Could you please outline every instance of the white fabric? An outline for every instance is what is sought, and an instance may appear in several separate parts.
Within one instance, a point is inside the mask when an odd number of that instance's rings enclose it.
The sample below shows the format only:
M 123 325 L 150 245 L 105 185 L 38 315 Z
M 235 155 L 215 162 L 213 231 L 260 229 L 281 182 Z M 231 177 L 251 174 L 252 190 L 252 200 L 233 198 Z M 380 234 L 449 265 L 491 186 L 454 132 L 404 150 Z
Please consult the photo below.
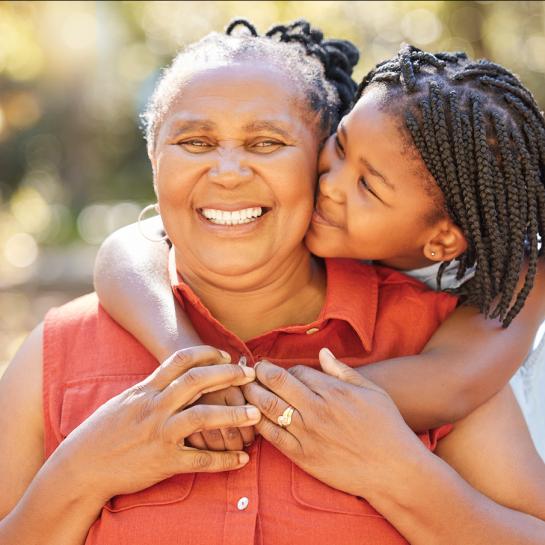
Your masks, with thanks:
M 536 447 L 541 456 L 545 461 L 545 329 L 545 322 L 538 333 L 532 350 L 523 364 L 511 380 L 510 384 L 520 405 Z M 433 289 L 437 289 L 437 283 L 436 279 L 440 264 L 436 264 L 429 267 L 403 272 L 421 281 Z M 456 280 L 456 271 L 458 264 L 454 261 L 444 271 L 440 285 L 444 289 L 454 289 L 473 276 L 474 270 L 468 271 L 462 280 Z

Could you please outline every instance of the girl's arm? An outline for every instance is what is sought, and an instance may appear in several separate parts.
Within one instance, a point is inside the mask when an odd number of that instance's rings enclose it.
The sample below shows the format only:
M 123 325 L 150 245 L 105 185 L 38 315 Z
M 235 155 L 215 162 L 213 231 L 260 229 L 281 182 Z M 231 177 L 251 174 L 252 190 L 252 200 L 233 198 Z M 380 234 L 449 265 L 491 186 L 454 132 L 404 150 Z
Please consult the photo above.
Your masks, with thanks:
M 486 319 L 474 308 L 461 306 L 443 323 L 420 354 L 388 360 L 359 368 L 360 373 L 386 390 L 394 400 L 409 426 L 417 432 L 459 420 L 498 392 L 508 381 L 521 364 L 530 350 L 536 331 L 545 317 L 545 261 L 541 260 L 533 289 L 523 309 L 507 329 L 503 329 L 497 321 Z M 201 343 L 187 317 L 175 303 L 166 270 L 168 247 L 167 243 L 152 243 L 145 240 L 134 224 L 116 232 L 105 241 L 98 255 L 95 273 L 95 286 L 102 304 L 111 316 L 137 337 L 160 362 L 178 349 Z
M 381 386 L 391 395 L 410 427 L 418 431 L 428 429 L 463 418 L 499 391 L 509 380 L 529 353 L 538 328 L 545 318 L 545 260 L 541 259 L 533 289 L 522 310 L 508 328 L 504 329 L 497 321 L 485 318 L 473 307 L 461 306 L 442 324 L 419 355 L 397 358 L 358 368 L 362 375 Z
M 171 289 L 167 266 L 169 247 L 166 242 L 150 242 L 143 237 L 135 223 L 117 231 L 105 240 L 98 253 L 95 266 L 94 282 L 101 304 L 112 317 L 135 336 L 159 361 L 163 361 L 177 350 L 202 344 L 191 323 L 176 301 Z M 143 221 L 143 228 L 146 232 L 161 231 L 162 225 L 158 217 Z

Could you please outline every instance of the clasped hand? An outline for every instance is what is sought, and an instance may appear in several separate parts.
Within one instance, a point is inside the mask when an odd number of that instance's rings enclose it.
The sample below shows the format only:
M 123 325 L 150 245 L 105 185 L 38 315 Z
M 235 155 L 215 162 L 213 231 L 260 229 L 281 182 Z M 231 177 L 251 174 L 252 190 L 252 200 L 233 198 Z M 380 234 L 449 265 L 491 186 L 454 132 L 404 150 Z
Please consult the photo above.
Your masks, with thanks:
M 223 428 L 236 428 L 254 425 L 261 416 L 259 410 L 249 405 L 233 407 L 194 404 L 203 394 L 231 387 L 244 385 L 254 380 L 255 374 L 253 369 L 230 364 L 228 355 L 210 346 L 199 346 L 177 352 L 163 363 L 146 379 L 109 400 L 71 433 L 61 444 L 49 463 L 58 465 L 60 473 L 74 479 L 75 483 L 104 502 L 115 495 L 133 493 L 179 473 L 226 471 L 242 467 L 248 460 L 246 452 L 213 452 L 209 450 L 197 450 L 186 445 L 186 440 L 190 435 L 205 430 Z

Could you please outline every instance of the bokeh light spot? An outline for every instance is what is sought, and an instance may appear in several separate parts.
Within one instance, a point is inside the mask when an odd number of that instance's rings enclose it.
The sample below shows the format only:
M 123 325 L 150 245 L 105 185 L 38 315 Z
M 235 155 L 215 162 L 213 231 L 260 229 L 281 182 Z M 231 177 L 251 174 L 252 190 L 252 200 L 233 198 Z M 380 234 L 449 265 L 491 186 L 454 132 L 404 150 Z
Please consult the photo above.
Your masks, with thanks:
M 33 237 L 27 233 L 17 233 L 7 240 L 4 247 L 4 255 L 7 261 L 12 265 L 18 268 L 26 268 L 32 265 L 36 260 L 38 256 L 38 247 Z
M 440 38 L 443 31 L 443 25 L 437 16 L 432 11 L 421 8 L 409 12 L 402 18 L 401 25 L 401 30 L 408 41 L 417 45 L 426 45 L 435 42 Z

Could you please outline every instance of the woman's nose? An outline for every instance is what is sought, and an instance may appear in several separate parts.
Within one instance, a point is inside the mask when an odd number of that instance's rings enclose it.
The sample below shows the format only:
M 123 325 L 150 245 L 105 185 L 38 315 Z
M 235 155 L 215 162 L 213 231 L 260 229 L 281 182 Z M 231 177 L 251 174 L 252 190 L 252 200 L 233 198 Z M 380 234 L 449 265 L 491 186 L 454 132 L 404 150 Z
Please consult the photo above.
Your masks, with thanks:
M 240 155 L 237 151 L 221 151 L 215 164 L 211 166 L 208 175 L 210 181 L 219 184 L 233 186 L 250 180 L 252 176 L 252 169 L 244 163 Z

